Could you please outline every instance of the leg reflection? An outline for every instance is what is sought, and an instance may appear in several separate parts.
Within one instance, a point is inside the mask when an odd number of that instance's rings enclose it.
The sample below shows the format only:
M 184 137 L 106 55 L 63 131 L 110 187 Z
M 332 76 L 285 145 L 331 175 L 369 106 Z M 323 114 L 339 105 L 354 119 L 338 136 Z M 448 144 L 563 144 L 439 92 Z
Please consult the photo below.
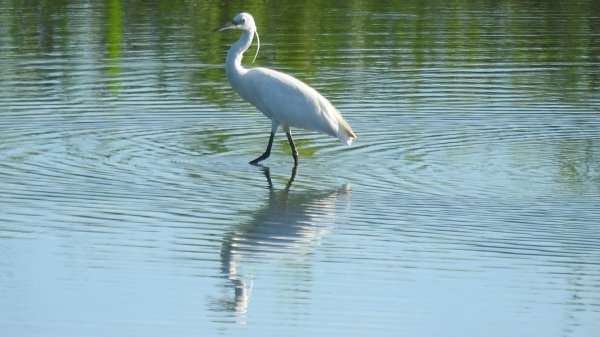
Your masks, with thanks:
M 262 166 L 263 173 L 267 180 L 268 186 L 270 191 L 274 192 L 274 189 L 270 173 L 270 169 L 266 166 Z M 296 177 L 297 173 L 298 165 L 294 165 L 289 179 L 284 190 L 285 191 L 289 191 L 290 188 Z
M 238 219 L 244 219 L 223 237 L 220 251 L 221 276 L 223 280 L 222 294 L 215 309 L 222 312 L 226 311 L 240 323 L 246 323 L 255 274 L 263 280 L 274 275 L 279 276 L 273 279 L 275 286 L 280 285 L 277 297 L 287 301 L 300 298 L 309 292 L 311 281 L 312 254 L 323 236 L 331 232 L 343 218 L 337 215 L 337 210 L 347 210 L 347 196 L 350 192 L 348 184 L 328 189 L 320 188 L 316 189 L 297 186 L 292 190 L 297 174 L 297 166 L 294 166 L 284 188 L 276 188 L 278 179 L 273 180 L 269 167 L 261 166 L 262 173 L 266 180 L 268 192 L 263 203 L 250 212 L 246 209 Z M 291 260 L 295 263 L 279 263 Z M 287 298 L 280 294 L 288 294 Z

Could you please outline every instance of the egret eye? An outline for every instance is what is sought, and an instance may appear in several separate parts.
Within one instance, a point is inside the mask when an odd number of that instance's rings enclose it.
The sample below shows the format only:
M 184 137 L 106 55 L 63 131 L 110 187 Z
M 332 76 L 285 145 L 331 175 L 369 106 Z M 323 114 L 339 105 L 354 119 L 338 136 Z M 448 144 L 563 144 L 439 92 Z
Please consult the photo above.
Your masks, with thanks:
M 241 22 L 242 24 L 245 23 L 245 19 L 242 19 Z

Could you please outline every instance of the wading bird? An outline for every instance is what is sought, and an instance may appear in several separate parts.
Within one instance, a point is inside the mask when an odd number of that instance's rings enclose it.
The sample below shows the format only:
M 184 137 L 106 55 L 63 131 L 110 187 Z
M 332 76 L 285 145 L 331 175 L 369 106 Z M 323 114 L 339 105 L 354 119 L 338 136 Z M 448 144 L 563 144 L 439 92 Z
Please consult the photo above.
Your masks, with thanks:
M 314 89 L 301 81 L 289 75 L 271 69 L 260 67 L 246 69 L 241 64 L 243 54 L 250 46 L 255 34 L 257 39 L 257 49 L 253 62 L 258 54 L 260 43 L 254 19 L 249 13 L 239 13 L 232 20 L 213 30 L 215 32 L 230 29 L 236 29 L 243 30 L 240 39 L 232 45 L 228 52 L 226 59 L 226 74 L 229 82 L 235 91 L 245 100 L 253 105 L 272 121 L 270 138 L 265 152 L 260 156 L 249 163 L 255 165 L 270 156 L 273 140 L 280 125 L 285 132 L 291 148 L 295 167 L 298 163 L 298 154 L 291 134 L 290 127 L 314 130 L 339 138 L 343 144 L 350 145 L 356 137 L 350 126 L 343 118 L 337 109 L 326 99 Z

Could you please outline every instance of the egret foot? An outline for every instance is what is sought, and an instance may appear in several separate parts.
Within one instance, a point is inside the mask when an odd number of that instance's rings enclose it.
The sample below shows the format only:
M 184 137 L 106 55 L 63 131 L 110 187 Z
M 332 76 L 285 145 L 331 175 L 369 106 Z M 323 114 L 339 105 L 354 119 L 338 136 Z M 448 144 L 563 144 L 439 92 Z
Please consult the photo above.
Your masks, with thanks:
M 276 133 L 271 133 L 269 141 L 267 147 L 266 151 L 260 156 L 257 158 L 249 162 L 253 165 L 258 165 L 259 162 L 264 160 L 268 158 L 270 155 L 273 141 L 275 134 Z

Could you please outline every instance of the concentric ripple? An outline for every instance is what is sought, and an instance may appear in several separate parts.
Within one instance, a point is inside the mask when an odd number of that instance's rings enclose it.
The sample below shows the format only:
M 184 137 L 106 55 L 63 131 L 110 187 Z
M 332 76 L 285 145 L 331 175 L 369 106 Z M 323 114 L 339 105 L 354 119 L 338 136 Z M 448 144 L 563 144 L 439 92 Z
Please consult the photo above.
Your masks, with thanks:
M 358 136 L 352 147 L 341 146 L 336 139 L 309 131 L 292 129 L 300 154 L 300 165 L 295 170 L 285 134 L 277 135 L 271 156 L 261 167 L 247 164 L 266 149 L 271 123 L 229 88 L 223 67 L 226 52 L 240 32 L 209 33 L 211 29 L 231 18 L 230 8 L 216 2 L 110 2 L 0 2 L 0 336 L 74 335 L 181 336 L 199 335 L 362 336 L 592 336 L 598 332 L 600 268 L 600 109 L 597 28 L 598 8 L 583 0 L 564 3 L 470 1 L 298 2 L 274 11 L 259 1 L 251 6 L 261 33 L 261 51 L 255 64 L 289 72 L 315 87 L 339 109 Z

